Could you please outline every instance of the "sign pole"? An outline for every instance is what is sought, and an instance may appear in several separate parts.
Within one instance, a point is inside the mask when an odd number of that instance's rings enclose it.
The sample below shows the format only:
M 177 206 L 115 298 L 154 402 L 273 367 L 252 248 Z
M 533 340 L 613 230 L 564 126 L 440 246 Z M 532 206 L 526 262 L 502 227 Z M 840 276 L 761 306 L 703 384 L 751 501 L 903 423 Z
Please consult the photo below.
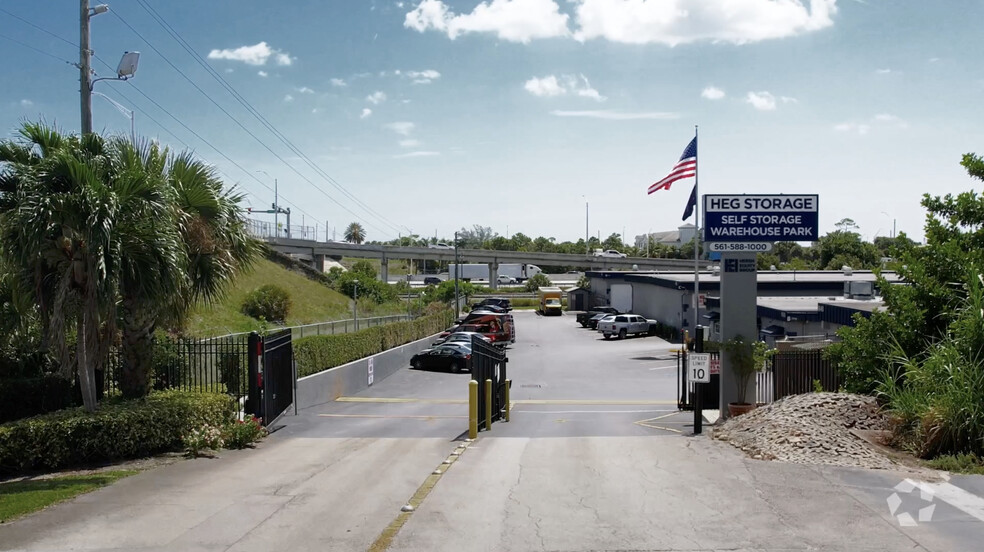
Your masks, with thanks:
M 697 203 L 694 208 L 695 214 L 694 258 L 694 325 L 695 331 L 698 326 L 699 320 L 698 316 L 700 307 L 699 290 L 699 257 L 700 241 L 699 237 L 700 233 L 700 212 L 701 208 L 700 201 L 698 173 L 699 161 L 699 154 L 695 159 L 694 173 L 695 183 L 694 187 Z M 695 124 L 695 141 L 698 137 L 698 126 Z
M 704 383 L 695 383 L 695 403 L 694 412 L 693 431 L 696 436 L 702 434 L 702 396 L 704 389 Z M 695 353 L 703 353 L 704 329 L 702 326 L 696 326 L 695 331 Z

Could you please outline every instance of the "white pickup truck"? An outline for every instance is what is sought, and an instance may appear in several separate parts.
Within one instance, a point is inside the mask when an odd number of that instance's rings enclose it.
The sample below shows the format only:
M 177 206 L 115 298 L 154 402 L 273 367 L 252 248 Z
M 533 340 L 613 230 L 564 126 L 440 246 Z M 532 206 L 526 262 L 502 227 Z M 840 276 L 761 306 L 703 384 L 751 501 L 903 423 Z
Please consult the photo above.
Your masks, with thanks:
M 641 334 L 648 335 L 655 335 L 658 322 L 652 319 L 647 319 L 641 316 L 632 314 L 621 314 L 613 317 L 609 316 L 598 322 L 597 330 L 602 333 L 606 340 L 615 335 L 620 339 L 624 339 L 627 335 L 632 334 L 637 335 Z

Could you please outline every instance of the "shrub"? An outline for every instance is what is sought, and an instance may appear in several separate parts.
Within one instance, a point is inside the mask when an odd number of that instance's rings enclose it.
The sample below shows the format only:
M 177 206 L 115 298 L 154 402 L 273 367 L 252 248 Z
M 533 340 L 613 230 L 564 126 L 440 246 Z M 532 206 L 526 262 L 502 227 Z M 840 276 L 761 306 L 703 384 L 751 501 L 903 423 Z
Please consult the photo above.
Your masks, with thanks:
M 81 408 L 72 408 L 0 425 L 0 474 L 41 468 L 53 469 L 82 464 L 138 457 L 181 448 L 183 437 L 192 430 L 206 426 L 223 426 L 234 419 L 234 404 L 227 395 L 176 391 L 153 392 L 143 399 L 106 401 L 91 413 Z
M 266 284 L 247 294 L 242 306 L 243 313 L 256 319 L 284 323 L 292 306 L 289 294 L 285 289 L 273 284 Z
M 266 430 L 261 424 L 261 420 L 253 416 L 249 416 L 244 420 L 238 420 L 226 426 L 223 436 L 223 441 L 226 447 L 236 449 L 241 449 L 249 447 L 267 434 Z
M 204 451 L 214 451 L 222 447 L 223 443 L 223 432 L 217 426 L 206 425 L 199 428 L 194 428 L 182 437 L 182 442 L 186 451 L 189 456 L 196 457 L 201 456 Z
M 30 378 L 0 379 L 0 423 L 16 420 L 79 405 L 81 403 L 76 395 L 72 382 L 52 374 L 41 377 Z
M 552 285 L 552 283 L 547 276 L 539 272 L 527 280 L 525 286 L 526 291 L 531 292 L 537 291 L 541 287 L 547 287 Z
M 435 334 L 445 329 L 452 319 L 446 310 L 410 321 L 400 322 L 369 328 L 352 333 L 306 337 L 294 341 L 293 345 L 298 377 L 306 376 L 379 353 L 385 350 Z
M 363 272 L 350 272 L 339 275 L 334 281 L 334 288 L 341 293 L 353 299 L 357 294 L 359 300 L 369 299 L 378 304 L 395 300 L 397 296 L 395 289 L 388 284 L 380 281 L 374 277 Z

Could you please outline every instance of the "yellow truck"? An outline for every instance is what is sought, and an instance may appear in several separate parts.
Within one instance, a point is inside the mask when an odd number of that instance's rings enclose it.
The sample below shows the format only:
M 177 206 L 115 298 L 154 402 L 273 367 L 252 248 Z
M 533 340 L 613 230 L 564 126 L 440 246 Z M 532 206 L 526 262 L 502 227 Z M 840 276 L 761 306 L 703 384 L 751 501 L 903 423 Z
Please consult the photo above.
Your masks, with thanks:
M 562 290 L 556 287 L 542 287 L 538 289 L 539 303 L 539 312 L 545 316 L 556 315 L 558 316 L 562 314 L 562 303 L 561 305 Z

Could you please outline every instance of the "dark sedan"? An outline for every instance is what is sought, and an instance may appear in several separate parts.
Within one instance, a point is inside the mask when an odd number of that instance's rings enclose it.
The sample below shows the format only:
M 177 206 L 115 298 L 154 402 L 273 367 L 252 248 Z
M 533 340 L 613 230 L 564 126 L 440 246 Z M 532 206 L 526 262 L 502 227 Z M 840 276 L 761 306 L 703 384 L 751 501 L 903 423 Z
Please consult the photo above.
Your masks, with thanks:
M 458 343 L 446 343 L 422 351 L 413 356 L 410 362 L 412 367 L 416 369 L 441 369 L 450 371 L 471 372 L 471 348 Z

